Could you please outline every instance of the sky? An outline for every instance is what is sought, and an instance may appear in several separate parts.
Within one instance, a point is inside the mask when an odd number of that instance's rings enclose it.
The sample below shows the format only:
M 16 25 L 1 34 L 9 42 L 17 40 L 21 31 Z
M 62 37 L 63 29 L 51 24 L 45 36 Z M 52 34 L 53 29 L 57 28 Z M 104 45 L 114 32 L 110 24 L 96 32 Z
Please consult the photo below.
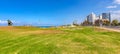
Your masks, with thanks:
M 11 20 L 14 24 L 15 25 L 25 25 L 29 24 L 37 26 L 46 25 L 61 25 L 70 24 L 75 20 L 79 23 L 83 22 L 86 18 L 87 15 L 93 12 L 97 15 L 101 15 L 99 14 L 106 12 L 111 12 L 112 14 L 112 19 L 116 19 L 120 20 L 120 0 L 0 0 L 0 25 L 6 25 L 7 23 L 6 19 L 7 20 Z

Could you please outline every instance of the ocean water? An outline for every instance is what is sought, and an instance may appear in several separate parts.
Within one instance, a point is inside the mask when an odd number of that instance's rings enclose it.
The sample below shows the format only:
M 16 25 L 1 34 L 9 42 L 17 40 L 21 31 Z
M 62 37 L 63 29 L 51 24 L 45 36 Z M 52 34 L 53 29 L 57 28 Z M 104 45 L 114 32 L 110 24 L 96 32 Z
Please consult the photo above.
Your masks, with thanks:
M 43 28 L 49 28 L 53 26 L 38 26 L 36 27 Z

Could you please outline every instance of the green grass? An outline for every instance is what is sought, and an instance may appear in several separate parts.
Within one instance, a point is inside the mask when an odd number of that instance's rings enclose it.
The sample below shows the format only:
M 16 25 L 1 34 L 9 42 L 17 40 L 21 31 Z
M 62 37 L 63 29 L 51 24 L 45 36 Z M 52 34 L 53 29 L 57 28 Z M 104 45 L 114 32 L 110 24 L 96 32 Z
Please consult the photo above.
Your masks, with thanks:
M 116 32 L 115 32 L 104 30 L 99 29 L 90 27 L 86 27 L 72 28 L 47 28 L 47 29 L 31 27 L 0 27 L 0 54 L 120 54 L 120 33 Z

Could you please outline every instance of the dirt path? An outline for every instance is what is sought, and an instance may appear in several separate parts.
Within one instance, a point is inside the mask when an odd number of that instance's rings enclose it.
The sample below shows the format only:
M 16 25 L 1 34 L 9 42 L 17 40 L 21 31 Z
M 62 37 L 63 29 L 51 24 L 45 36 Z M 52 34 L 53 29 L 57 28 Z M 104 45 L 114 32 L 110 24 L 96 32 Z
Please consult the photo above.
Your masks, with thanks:
M 118 29 L 110 28 L 100 27 L 96 27 L 98 28 L 107 30 L 111 31 L 120 32 L 120 30 Z

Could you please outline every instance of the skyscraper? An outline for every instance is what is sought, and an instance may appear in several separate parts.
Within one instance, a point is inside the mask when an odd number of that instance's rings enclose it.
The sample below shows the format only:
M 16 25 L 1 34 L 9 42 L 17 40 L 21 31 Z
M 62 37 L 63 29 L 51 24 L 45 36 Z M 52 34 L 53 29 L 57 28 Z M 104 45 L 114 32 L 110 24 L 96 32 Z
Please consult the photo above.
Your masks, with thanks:
M 111 14 L 109 13 L 102 13 L 102 19 L 105 19 L 111 21 Z
M 91 23 L 93 24 L 91 25 L 95 24 L 96 16 L 93 12 L 91 14 L 87 16 L 87 21 Z
M 88 21 L 90 25 L 94 25 L 98 23 L 100 25 L 102 26 L 103 22 L 110 22 L 111 24 L 111 14 L 109 13 L 101 13 L 103 14 L 99 16 L 95 16 L 97 15 L 93 13 L 89 14 L 87 17 L 87 21 Z M 98 22 L 98 21 L 99 21 L 100 22 Z

